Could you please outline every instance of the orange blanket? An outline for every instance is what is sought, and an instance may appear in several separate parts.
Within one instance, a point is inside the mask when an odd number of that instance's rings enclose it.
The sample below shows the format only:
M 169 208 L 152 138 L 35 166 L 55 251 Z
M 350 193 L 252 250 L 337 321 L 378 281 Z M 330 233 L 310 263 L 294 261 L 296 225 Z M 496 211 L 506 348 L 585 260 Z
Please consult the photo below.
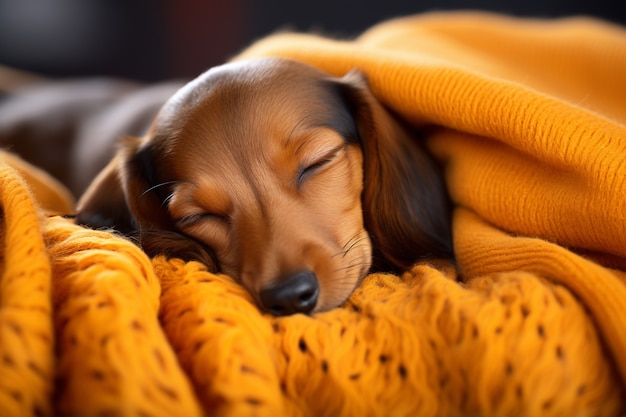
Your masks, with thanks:
M 420 263 L 402 277 L 373 273 L 342 308 L 318 315 L 275 318 L 260 314 L 245 291 L 226 276 L 209 274 L 196 262 L 148 258 L 131 243 L 108 232 L 85 230 L 47 212 L 63 210 L 70 203 L 56 185 L 30 187 L 29 167 L 15 170 L 16 161 L 4 154 L 0 163 L 0 201 L 3 208 L 0 295 L 0 416 L 54 415 L 195 416 L 203 415 L 316 416 L 430 416 L 575 415 L 618 416 L 626 409 L 626 30 L 587 18 L 552 21 L 525 20 L 475 13 L 449 13 L 418 16 L 383 23 L 350 42 L 309 35 L 281 34 L 261 40 L 235 59 L 272 55 L 300 59 L 339 75 L 357 66 L 367 75 L 375 95 L 416 126 L 428 126 L 428 145 L 445 164 L 447 182 L 455 204 L 454 235 L 458 266 Z

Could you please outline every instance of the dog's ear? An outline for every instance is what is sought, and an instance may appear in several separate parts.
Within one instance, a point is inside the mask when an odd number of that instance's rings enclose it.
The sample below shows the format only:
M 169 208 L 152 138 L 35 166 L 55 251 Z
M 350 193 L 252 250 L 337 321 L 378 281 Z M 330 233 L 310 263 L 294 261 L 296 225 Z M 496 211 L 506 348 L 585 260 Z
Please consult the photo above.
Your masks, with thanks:
M 128 234 L 136 229 L 134 219 L 126 202 L 126 198 L 121 183 L 121 158 L 118 153 L 96 177 L 78 201 L 77 206 L 76 223 L 96 229 L 103 228 L 112 228 L 124 234 Z
M 144 140 L 136 138 L 129 138 L 123 142 L 119 152 L 120 158 L 120 178 L 127 205 L 138 229 L 174 230 L 174 226 L 167 210 L 167 202 L 170 196 L 174 180 L 161 178 L 158 174 L 164 169 L 157 164 L 163 161 L 163 155 L 153 140 Z
M 129 138 L 122 142 L 117 154 L 114 158 L 92 183 L 78 203 L 76 223 L 95 228 L 112 228 L 123 234 L 133 236 L 141 247 L 149 256 L 164 255 L 169 258 L 176 257 L 187 261 L 194 260 L 202 262 L 212 271 L 218 271 L 217 263 L 211 251 L 193 239 L 179 233 L 175 229 L 167 210 L 167 203 L 173 183 L 169 181 L 161 181 L 157 175 L 158 169 L 156 162 L 163 159 L 151 141 Z
M 176 181 L 172 178 L 165 178 L 160 175 L 164 172 L 169 170 L 165 166 L 165 152 L 158 148 L 155 140 L 141 141 L 127 141 L 121 152 L 123 172 L 121 176 L 121 182 L 129 209 L 133 217 L 137 228 L 136 235 L 139 244 L 149 256 L 164 255 L 169 258 L 174 257 L 189 261 L 193 260 L 201 262 L 211 271 L 216 272 L 219 268 L 212 251 L 189 236 L 178 233 L 168 211 L 167 206 Z
M 145 146 L 141 146 L 142 140 L 138 138 L 126 138 L 121 144 L 116 154 L 109 164 L 99 173 L 80 199 L 77 206 L 76 223 L 94 228 L 112 228 L 124 234 L 129 234 L 141 228 L 171 229 L 171 225 L 162 201 L 159 197 L 164 190 L 150 183 L 154 180 L 154 170 L 152 164 L 152 148 L 149 141 Z
M 365 225 L 374 243 L 374 267 L 380 269 L 406 269 L 419 260 L 428 257 L 453 258 L 451 230 L 451 206 L 440 167 L 426 149 L 419 136 L 391 114 L 371 93 L 364 77 L 358 72 L 352 71 L 340 80 L 343 97 L 355 121 L 364 156 L 364 189 L 362 199 Z

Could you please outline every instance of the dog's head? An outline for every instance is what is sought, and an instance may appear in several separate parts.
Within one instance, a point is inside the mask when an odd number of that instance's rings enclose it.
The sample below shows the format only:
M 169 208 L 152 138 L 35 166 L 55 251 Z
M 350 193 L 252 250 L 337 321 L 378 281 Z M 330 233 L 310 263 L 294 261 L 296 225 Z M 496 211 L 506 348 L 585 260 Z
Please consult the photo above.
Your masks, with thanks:
M 78 222 L 93 226 L 112 226 L 125 233 L 136 233 L 145 252 L 204 261 L 211 269 L 230 275 L 244 285 L 263 308 L 274 314 L 308 313 L 326 310 L 343 303 L 374 264 L 380 269 L 401 269 L 424 257 L 447 257 L 451 255 L 449 208 L 444 185 L 437 167 L 418 142 L 371 95 L 362 76 L 354 72 L 339 79 L 305 64 L 289 60 L 269 58 L 227 64 L 210 70 L 185 86 L 164 105 L 146 137 L 124 141 L 119 152 L 79 202 Z

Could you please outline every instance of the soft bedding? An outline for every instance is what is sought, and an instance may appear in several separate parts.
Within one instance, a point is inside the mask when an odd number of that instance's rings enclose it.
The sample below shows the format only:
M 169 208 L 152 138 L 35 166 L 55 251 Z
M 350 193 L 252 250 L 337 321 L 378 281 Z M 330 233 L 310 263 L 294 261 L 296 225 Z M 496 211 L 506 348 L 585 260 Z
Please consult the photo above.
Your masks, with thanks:
M 626 30 L 588 18 L 534 21 L 480 13 L 434 13 L 383 22 L 354 40 L 336 40 L 308 34 L 279 34 L 260 40 L 234 59 L 277 55 L 302 60 L 339 75 L 356 67 L 365 74 L 375 94 L 399 116 L 423 131 L 428 147 L 444 165 L 447 183 L 455 208 L 453 221 L 456 264 L 425 259 L 403 275 L 371 274 L 343 307 L 310 317 L 301 315 L 277 318 L 259 312 L 248 294 L 228 276 L 209 274 L 200 263 L 148 257 L 130 241 L 105 230 L 86 230 L 57 214 L 68 214 L 74 201 L 55 180 L 7 152 L 0 159 L 1 246 L 0 311 L 0 416 L 204 416 L 470 416 L 618 416 L 626 412 Z

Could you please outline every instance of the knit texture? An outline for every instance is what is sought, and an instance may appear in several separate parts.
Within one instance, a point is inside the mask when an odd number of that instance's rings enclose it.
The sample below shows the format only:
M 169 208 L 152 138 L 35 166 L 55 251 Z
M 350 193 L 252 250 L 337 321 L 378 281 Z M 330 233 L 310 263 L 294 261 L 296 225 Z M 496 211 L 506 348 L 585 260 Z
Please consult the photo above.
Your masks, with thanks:
M 209 274 L 200 263 L 148 258 L 133 243 L 105 231 L 86 230 L 52 214 L 61 210 L 43 210 L 52 194 L 62 201 L 65 195 L 54 186 L 32 187 L 26 170 L 14 169 L 7 154 L 0 158 L 1 247 L 0 314 L 0 415 L 149 416 L 618 416 L 626 413 L 626 207 L 626 30 L 605 23 L 582 18 L 553 21 L 523 20 L 478 13 L 427 14 L 385 22 L 350 42 L 309 35 L 280 33 L 257 42 L 235 59 L 277 55 L 306 61 L 338 76 L 356 67 L 366 75 L 375 94 L 399 116 L 425 130 L 427 145 L 445 165 L 446 180 L 455 205 L 453 228 L 457 265 L 425 260 L 403 275 L 371 274 L 344 305 L 327 313 L 276 318 L 259 313 L 250 296 L 228 276 Z

